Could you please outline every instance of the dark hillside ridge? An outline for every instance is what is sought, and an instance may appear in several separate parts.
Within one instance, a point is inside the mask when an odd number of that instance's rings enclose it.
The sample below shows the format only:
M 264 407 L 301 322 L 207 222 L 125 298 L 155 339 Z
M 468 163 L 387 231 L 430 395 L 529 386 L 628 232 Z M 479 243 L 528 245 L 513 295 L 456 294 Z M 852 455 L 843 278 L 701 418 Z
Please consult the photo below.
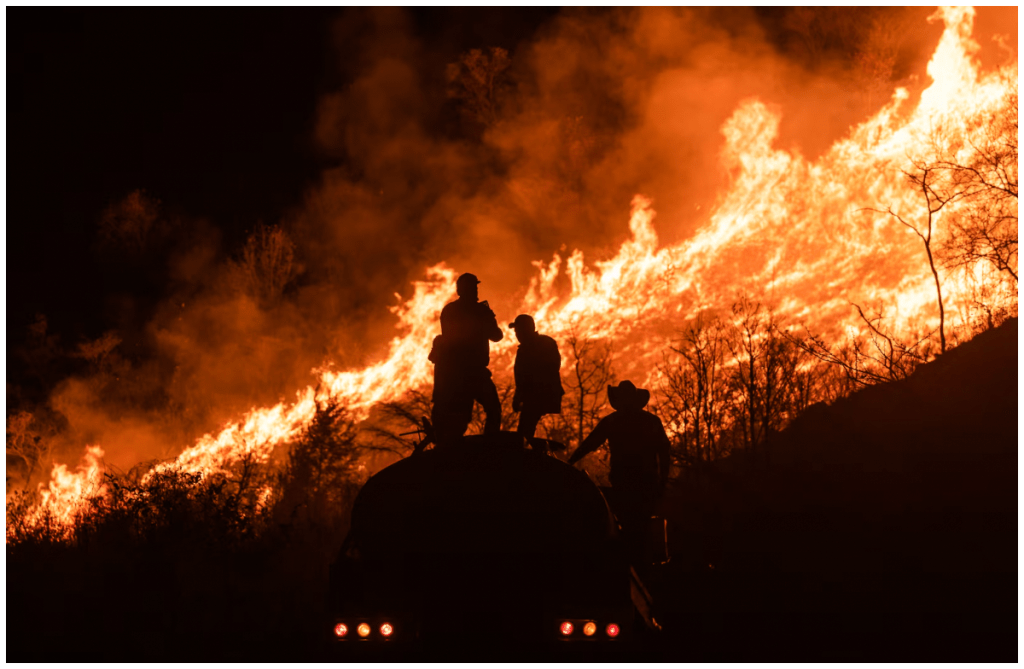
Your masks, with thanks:
M 1017 319 L 1011 320 L 921 367 L 909 379 L 867 388 L 843 400 L 800 416 L 769 449 L 768 482 L 780 511 L 821 515 L 834 511 L 864 525 L 887 530 L 881 537 L 893 544 L 873 546 L 884 553 L 911 556 L 914 570 L 1016 572 L 1017 426 Z M 883 556 L 866 545 L 860 554 L 862 568 Z M 950 543 L 955 536 L 962 544 Z
M 866 388 L 827 407 L 818 405 L 799 417 L 780 436 L 773 448 L 773 460 L 784 466 L 799 466 L 800 461 L 838 464 L 880 457 L 884 461 L 902 462 L 908 459 L 973 459 L 983 455 L 1016 455 L 1017 367 L 1017 319 L 1013 318 L 997 328 L 987 331 L 919 368 L 907 379 Z M 1011 416 L 1014 430 L 1009 436 L 1006 431 Z M 1007 443 L 1006 436 L 1015 437 Z
M 706 659 L 749 660 L 951 661 L 1016 660 L 1017 504 L 1017 322 L 1016 317 L 927 363 L 905 380 L 866 388 L 829 406 L 818 405 L 805 412 L 756 456 L 744 454 L 717 462 L 708 471 L 684 475 L 665 507 L 679 529 L 670 540 L 682 563 L 666 577 L 667 600 L 690 603 L 665 614 L 702 631 L 707 644 L 729 632 L 712 622 L 718 614 L 732 627 L 757 629 L 772 652 L 733 649 L 732 654 L 710 649 Z

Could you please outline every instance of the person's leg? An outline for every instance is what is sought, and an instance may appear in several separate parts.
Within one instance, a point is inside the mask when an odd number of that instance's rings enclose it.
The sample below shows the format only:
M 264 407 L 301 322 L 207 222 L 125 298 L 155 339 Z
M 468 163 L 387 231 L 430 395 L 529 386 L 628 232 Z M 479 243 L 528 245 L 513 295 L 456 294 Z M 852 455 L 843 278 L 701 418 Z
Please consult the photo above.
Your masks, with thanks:
M 435 399 L 431 419 L 434 425 L 435 439 L 438 444 L 445 444 L 453 442 L 465 434 L 472 417 L 473 397 L 472 391 L 466 388 L 467 383 L 450 379 L 444 386 L 445 393 L 435 393 Z
M 500 431 L 501 427 L 501 405 L 496 388 L 490 376 L 489 371 L 485 376 L 481 375 L 476 385 L 475 399 L 482 405 L 486 416 L 484 430 L 484 434 L 492 434 Z
M 650 560 L 646 550 L 650 519 L 654 508 L 652 498 L 649 492 L 644 488 L 632 486 L 618 486 L 616 490 L 618 505 L 616 512 L 623 529 L 623 539 L 630 557 L 630 561 L 639 572 L 644 569 Z
M 528 403 L 524 403 L 520 416 L 516 432 L 527 439 L 533 438 L 541 416 L 539 409 L 533 406 Z
M 526 404 L 521 411 L 516 432 L 524 437 L 532 449 L 546 454 L 550 453 L 546 441 L 534 438 L 535 432 L 542 415 L 540 411 L 537 407 Z
M 466 392 L 461 395 L 452 410 L 452 420 L 458 437 L 464 436 L 472 419 L 473 407 L 474 400 L 472 393 Z

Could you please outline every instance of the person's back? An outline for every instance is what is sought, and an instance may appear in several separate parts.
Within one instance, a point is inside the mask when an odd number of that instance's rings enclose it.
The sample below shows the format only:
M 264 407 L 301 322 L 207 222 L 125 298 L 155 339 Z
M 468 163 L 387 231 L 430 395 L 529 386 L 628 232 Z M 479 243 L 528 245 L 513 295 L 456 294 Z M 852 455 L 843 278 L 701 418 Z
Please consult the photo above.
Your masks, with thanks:
M 515 398 L 543 408 L 541 413 L 560 413 L 560 404 L 563 393 L 560 375 L 561 358 L 557 344 L 553 338 L 537 333 L 533 317 L 522 313 L 508 326 L 516 332 L 520 344 L 518 348 L 514 364 Z
M 531 397 L 560 399 L 563 394 L 559 372 L 560 364 L 560 354 L 555 340 L 547 335 L 538 334 L 521 343 L 515 360 L 514 373 L 517 393 L 521 392 Z
M 513 411 L 521 412 L 517 432 L 527 439 L 533 448 L 545 448 L 540 441 L 532 439 L 542 415 L 560 413 L 563 391 L 560 375 L 561 359 L 557 344 L 553 338 L 538 333 L 532 316 L 521 313 L 509 327 L 515 331 L 520 344 L 516 356 L 514 366 L 515 391 L 513 399 Z
M 456 364 L 461 367 L 470 368 L 488 367 L 489 362 L 489 341 L 500 341 L 502 334 L 496 323 L 496 319 L 487 302 L 478 302 L 474 299 L 461 297 L 443 307 L 440 318 L 442 333 L 449 342 L 450 350 Z
M 641 409 L 614 412 L 602 419 L 592 434 L 597 439 L 605 438 L 609 446 L 610 456 L 610 471 L 609 479 L 613 486 L 637 488 L 654 491 L 659 488 L 659 447 L 666 438 L 663 424 L 658 417 Z
M 650 393 L 646 390 L 637 388 L 630 381 L 623 381 L 617 386 L 608 386 L 608 398 L 615 411 L 601 419 L 593 430 L 570 457 L 569 464 L 574 463 L 607 442 L 611 455 L 611 467 L 610 480 L 614 487 L 627 487 L 648 491 L 652 494 L 660 491 L 667 481 L 670 463 L 670 443 L 660 418 L 642 409 L 650 399 Z

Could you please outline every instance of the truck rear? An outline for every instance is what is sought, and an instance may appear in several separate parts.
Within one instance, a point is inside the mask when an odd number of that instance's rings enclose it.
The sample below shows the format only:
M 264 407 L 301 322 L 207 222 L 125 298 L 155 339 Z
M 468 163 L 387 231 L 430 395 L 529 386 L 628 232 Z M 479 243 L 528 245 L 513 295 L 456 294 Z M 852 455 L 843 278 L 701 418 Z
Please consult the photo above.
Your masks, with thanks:
M 458 443 L 422 452 L 391 465 L 369 479 L 355 500 L 350 533 L 331 571 L 328 635 L 338 651 L 382 647 L 509 650 L 627 644 L 633 630 L 638 582 L 629 564 L 604 497 L 585 474 L 554 458 L 524 448 L 520 436 L 510 433 L 466 437 Z

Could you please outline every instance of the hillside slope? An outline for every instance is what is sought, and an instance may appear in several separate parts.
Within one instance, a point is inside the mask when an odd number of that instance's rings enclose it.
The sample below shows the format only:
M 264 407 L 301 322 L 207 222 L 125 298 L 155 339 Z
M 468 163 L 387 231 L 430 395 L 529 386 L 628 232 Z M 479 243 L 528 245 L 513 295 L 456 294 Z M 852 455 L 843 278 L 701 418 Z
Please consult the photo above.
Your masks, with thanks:
M 701 475 L 685 478 L 666 502 L 666 513 L 677 529 L 671 540 L 679 562 L 667 571 L 664 586 L 667 615 L 685 629 L 701 630 L 695 641 L 707 659 L 752 660 L 967 660 L 1016 659 L 1017 503 L 1017 320 L 1013 319 L 919 368 L 909 379 L 864 389 L 830 406 L 814 406 L 773 441 L 762 458 L 729 458 Z M 757 643 L 724 649 L 731 630 L 760 640 L 775 650 L 756 654 Z

